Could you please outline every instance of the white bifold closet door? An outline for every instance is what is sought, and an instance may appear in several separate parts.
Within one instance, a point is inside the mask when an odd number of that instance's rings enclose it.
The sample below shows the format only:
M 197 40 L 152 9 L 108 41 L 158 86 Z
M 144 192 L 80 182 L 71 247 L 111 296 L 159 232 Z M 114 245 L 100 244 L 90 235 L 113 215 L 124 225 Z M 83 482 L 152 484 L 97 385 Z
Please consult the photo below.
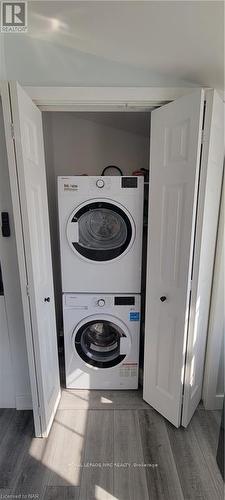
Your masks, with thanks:
M 204 141 L 203 139 L 204 93 L 198 89 L 190 95 L 181 98 L 152 112 L 151 128 L 150 178 L 146 302 L 145 347 L 144 368 L 144 399 L 160 413 L 176 426 L 187 426 L 200 400 L 204 365 L 204 359 L 214 255 L 223 163 L 223 103 L 213 91 L 206 100 Z
M 55 310 L 49 224 L 43 137 L 41 112 L 34 104 L 30 98 L 17 83 L 11 83 L 8 88 L 6 83 L 2 88 L 2 97 L 12 196 L 22 294 L 31 385 L 34 417 L 35 435 L 39 437 L 44 437 L 48 435 L 60 398 L 60 389 Z
M 219 207 L 219 190 L 221 185 L 223 146 L 223 107 L 214 92 L 206 103 L 206 113 L 205 117 L 206 135 L 202 145 L 202 132 L 204 108 L 204 91 L 198 90 L 152 112 L 151 126 L 150 194 L 147 272 L 146 323 L 144 373 L 144 399 L 175 425 L 187 425 L 201 396 L 201 384 L 203 369 L 207 319 L 216 235 L 216 219 Z M 60 390 L 51 253 L 41 112 L 18 84 L 3 83 L 1 90 L 17 246 L 32 394 L 35 434 L 43 437 L 48 435 L 60 398 Z

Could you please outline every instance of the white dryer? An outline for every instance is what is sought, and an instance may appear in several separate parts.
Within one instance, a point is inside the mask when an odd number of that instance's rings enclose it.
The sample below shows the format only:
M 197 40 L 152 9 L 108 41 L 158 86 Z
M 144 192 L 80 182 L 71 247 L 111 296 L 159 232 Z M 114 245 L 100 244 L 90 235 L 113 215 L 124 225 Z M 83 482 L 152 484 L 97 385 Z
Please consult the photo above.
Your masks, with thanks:
M 63 294 L 64 335 L 66 378 L 66 387 L 80 389 L 137 389 L 138 385 L 140 320 L 140 295 L 82 294 Z
M 110 177 L 74 176 L 72 177 L 58 177 L 58 195 L 61 259 L 62 281 L 62 293 L 80 292 L 121 293 L 140 293 L 141 287 L 142 230 L 143 226 L 143 177 Z

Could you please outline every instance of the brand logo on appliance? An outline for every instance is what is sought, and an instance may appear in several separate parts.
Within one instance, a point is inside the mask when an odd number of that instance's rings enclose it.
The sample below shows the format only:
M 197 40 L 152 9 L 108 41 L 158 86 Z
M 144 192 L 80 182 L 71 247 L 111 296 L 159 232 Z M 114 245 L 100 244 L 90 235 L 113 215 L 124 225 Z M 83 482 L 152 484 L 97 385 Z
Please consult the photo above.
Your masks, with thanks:
M 66 183 L 64 183 L 64 191 L 78 191 L 78 185 L 74 184 Z

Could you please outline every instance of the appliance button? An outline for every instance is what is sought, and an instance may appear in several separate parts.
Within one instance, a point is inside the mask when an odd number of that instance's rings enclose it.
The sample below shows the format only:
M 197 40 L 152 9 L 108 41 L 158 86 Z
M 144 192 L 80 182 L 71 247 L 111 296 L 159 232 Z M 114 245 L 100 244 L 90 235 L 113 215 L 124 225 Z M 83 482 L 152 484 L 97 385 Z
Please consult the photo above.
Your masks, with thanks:
M 103 188 L 105 184 L 104 180 L 102 179 L 98 179 L 96 182 L 97 187 L 99 188 Z
M 99 299 L 97 303 L 99 305 L 97 306 L 103 307 L 105 304 L 105 300 L 103 299 Z

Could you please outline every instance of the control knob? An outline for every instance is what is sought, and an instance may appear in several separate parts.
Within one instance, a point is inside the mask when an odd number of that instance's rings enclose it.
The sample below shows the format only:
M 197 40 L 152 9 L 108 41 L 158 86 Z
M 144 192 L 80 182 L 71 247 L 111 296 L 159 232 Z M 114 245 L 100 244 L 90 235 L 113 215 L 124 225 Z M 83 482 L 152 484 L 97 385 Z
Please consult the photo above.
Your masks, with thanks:
M 98 179 L 96 182 L 97 187 L 99 188 L 103 188 L 105 184 L 104 180 L 102 179 Z
M 103 299 L 99 299 L 97 303 L 99 305 L 97 306 L 103 307 L 105 304 L 105 300 Z

